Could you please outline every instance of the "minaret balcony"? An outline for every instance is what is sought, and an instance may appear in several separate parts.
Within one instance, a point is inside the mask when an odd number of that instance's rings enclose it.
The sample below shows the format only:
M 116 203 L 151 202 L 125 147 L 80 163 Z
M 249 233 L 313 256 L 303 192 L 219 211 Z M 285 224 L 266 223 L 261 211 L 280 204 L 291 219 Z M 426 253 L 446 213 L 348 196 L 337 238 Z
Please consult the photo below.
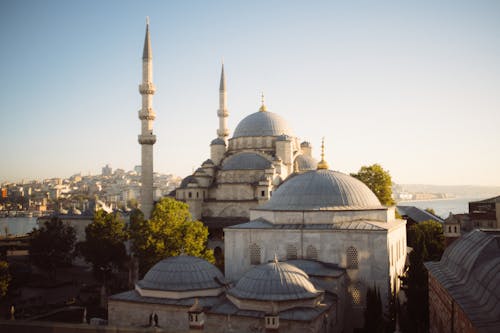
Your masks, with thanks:
M 217 129 L 217 134 L 220 138 L 221 136 L 225 137 L 229 136 L 229 129 L 225 128 L 223 129 Z
M 140 144 L 153 145 L 156 141 L 156 135 L 150 134 L 142 134 L 138 136 L 138 140 Z
M 217 115 L 220 117 L 228 117 L 229 115 L 229 113 L 227 109 L 222 109 L 224 110 L 219 109 L 217 112 Z
M 152 108 L 147 108 L 146 110 L 142 109 L 138 111 L 138 115 L 140 120 L 155 120 L 156 116 L 156 114 Z
M 155 85 L 151 82 L 146 82 L 139 85 L 139 90 L 140 94 L 151 94 L 151 95 L 155 93 L 156 89 Z

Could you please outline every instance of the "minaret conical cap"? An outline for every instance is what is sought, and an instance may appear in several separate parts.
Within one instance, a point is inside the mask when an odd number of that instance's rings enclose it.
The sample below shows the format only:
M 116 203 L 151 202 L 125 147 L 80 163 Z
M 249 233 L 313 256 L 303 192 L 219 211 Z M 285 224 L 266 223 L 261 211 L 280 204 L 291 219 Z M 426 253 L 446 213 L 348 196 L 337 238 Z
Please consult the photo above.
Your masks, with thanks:
M 226 89 L 226 82 L 224 68 L 224 63 L 222 63 L 221 77 L 220 80 L 220 91 L 225 91 Z
M 145 39 L 143 53 L 143 59 L 151 59 L 152 57 L 152 51 L 150 38 L 149 29 L 149 17 L 147 17 L 147 22 Z

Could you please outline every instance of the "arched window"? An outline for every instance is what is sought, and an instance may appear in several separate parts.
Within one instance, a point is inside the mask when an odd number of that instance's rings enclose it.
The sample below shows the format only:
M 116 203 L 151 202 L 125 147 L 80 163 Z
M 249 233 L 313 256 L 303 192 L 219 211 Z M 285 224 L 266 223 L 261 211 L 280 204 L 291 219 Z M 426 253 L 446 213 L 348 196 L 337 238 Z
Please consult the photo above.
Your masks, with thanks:
M 454 231 L 456 234 L 457 230 L 457 227 L 455 225 L 454 227 Z
M 318 251 L 315 246 L 309 245 L 306 250 L 306 258 L 310 260 L 318 260 Z
M 361 285 L 362 284 L 358 283 L 356 285 L 352 287 L 351 292 L 351 296 L 352 304 L 355 305 L 361 305 L 362 303 L 362 298 Z
M 287 259 L 290 260 L 297 259 L 297 248 L 293 245 L 289 244 L 288 246 L 287 244 L 286 254 L 287 252 Z
M 261 247 L 258 245 L 254 243 L 250 245 L 250 261 L 251 265 L 257 265 L 261 264 Z
M 352 247 L 348 247 L 346 251 L 346 265 L 348 269 L 357 269 L 358 267 L 358 253 L 357 249 L 351 246 Z

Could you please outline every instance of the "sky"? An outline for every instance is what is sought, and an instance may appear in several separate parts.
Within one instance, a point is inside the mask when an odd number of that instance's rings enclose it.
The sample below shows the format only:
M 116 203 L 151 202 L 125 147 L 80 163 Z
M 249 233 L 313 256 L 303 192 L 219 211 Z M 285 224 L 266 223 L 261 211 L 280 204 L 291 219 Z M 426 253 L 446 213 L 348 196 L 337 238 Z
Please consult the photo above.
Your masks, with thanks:
M 186 177 L 210 156 L 209 142 L 216 137 L 219 81 L 222 57 L 228 82 L 229 130 L 234 130 L 240 120 L 258 110 L 263 91 L 268 110 L 285 117 L 297 137 L 312 142 L 314 156 L 319 157 L 320 138 L 325 137 L 326 157 L 331 169 L 347 173 L 358 171 L 361 166 L 378 163 L 390 172 L 394 182 L 449 185 L 500 185 L 500 1 L 268 1 L 104 1 L 0 0 L 0 182 L 71 176 L 76 173 L 99 174 L 103 165 L 130 170 L 140 163 L 140 146 L 136 140 L 141 127 L 137 112 L 141 108 L 140 83 L 146 16 L 150 17 L 156 92 L 153 102 L 157 116 L 153 128 L 158 140 L 154 147 L 154 170 Z

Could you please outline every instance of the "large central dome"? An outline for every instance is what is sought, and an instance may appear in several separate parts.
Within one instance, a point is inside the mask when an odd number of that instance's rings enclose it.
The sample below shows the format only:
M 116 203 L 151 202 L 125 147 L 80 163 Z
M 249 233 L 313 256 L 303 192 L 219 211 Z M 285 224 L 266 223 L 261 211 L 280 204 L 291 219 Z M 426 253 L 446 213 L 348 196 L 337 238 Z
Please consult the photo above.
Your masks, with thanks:
M 239 123 L 234 132 L 233 138 L 242 137 L 276 136 L 284 134 L 289 136 L 293 136 L 292 132 L 284 118 L 275 113 L 264 111 L 259 111 L 246 117 Z
M 378 199 L 372 191 L 362 182 L 350 176 L 339 172 L 328 170 L 314 170 L 291 177 L 282 184 L 268 202 L 257 208 L 260 210 L 318 210 L 341 209 L 361 209 L 382 208 Z

